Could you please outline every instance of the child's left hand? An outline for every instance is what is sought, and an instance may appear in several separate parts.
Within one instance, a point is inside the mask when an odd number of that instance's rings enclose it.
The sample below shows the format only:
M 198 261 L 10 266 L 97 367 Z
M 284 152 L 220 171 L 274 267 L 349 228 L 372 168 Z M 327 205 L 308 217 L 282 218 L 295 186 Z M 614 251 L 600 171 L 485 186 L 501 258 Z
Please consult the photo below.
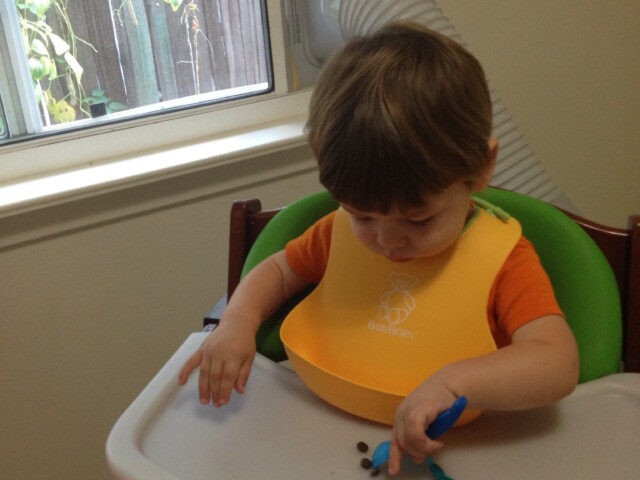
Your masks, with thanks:
M 432 378 L 426 381 L 407 396 L 400 404 L 396 411 L 391 441 L 388 469 L 390 475 L 395 475 L 399 473 L 403 452 L 406 452 L 415 463 L 424 463 L 427 458 L 442 448 L 442 443 L 428 438 L 425 432 L 429 425 L 434 421 L 438 414 L 450 407 L 456 399 L 456 395 L 443 385 Z

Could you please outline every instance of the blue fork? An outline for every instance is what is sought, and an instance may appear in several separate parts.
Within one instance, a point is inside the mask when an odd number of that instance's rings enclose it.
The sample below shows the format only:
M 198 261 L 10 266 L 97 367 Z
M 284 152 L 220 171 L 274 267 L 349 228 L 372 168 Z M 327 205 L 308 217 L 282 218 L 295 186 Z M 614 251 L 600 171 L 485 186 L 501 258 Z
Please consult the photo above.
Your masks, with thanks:
M 440 413 L 436 418 L 429 426 L 426 431 L 426 435 L 430 438 L 434 440 L 438 438 L 448 431 L 455 423 L 464 411 L 467 405 L 467 401 L 466 397 L 462 396 L 457 398 L 450 408 Z M 373 468 L 379 468 L 387 462 L 389 458 L 390 446 L 390 441 L 385 441 L 378 445 L 374 451 L 372 458 L 372 464 Z

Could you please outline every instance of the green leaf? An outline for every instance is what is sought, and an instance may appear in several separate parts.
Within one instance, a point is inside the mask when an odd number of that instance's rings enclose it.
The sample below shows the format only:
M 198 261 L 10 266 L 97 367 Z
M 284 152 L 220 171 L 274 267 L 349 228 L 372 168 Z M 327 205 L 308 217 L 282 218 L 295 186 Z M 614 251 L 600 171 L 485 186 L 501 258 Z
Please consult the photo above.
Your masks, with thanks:
M 47 57 L 48 68 L 49 74 L 49 80 L 51 81 L 55 80 L 58 76 L 58 72 L 56 64 L 56 62 L 52 61 Z
M 32 51 L 37 54 L 43 56 L 47 56 L 50 54 L 49 53 L 45 44 L 40 39 L 36 38 L 34 38 L 30 46 L 31 51 Z
M 68 43 L 60 37 L 54 33 L 50 33 L 49 36 L 54 49 L 56 55 L 62 56 L 71 49 Z
M 83 101 L 91 105 L 91 104 L 98 103 L 106 103 L 109 99 L 105 95 L 103 90 L 95 90 L 92 92 L 92 96 L 84 98 Z
M 64 54 L 64 58 L 66 61 L 68 65 L 73 71 L 76 77 L 77 77 L 79 81 L 81 77 L 83 72 L 83 68 L 78 62 L 73 55 L 72 55 L 68 52 Z
M 173 11 L 176 12 L 182 4 L 183 0 L 164 0 L 164 2 L 169 4 L 172 8 Z
M 34 87 L 34 92 L 36 100 L 38 104 L 42 101 L 44 93 L 40 84 L 41 83 L 36 83 Z
M 109 102 L 107 106 L 109 111 L 114 112 L 120 111 L 128 109 L 128 106 L 118 102 L 112 101 L 113 102 Z
M 66 100 L 62 99 L 60 101 L 56 101 L 53 97 L 49 97 L 49 101 L 47 103 L 47 109 L 53 118 L 56 123 L 65 123 L 70 122 L 75 120 L 76 116 L 76 111 Z
M 29 67 L 32 78 L 36 81 L 38 81 L 47 76 L 49 70 L 48 65 L 43 64 L 42 60 L 31 57 L 28 60 Z
M 26 3 L 30 11 L 39 17 L 45 17 L 46 13 L 51 6 L 54 0 L 28 0 Z

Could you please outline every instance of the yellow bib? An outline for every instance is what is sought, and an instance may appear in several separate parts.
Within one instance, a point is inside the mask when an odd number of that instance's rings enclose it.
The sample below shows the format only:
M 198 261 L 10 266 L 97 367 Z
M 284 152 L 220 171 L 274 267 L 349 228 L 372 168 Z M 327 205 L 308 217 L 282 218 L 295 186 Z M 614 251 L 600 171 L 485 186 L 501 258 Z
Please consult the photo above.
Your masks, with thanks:
M 339 208 L 335 217 L 328 263 L 324 277 L 315 290 L 288 315 L 281 328 L 281 338 L 293 367 L 308 387 L 328 402 L 355 415 L 392 425 L 396 407 L 403 398 L 437 370 L 450 363 L 496 350 L 487 319 L 487 305 L 491 287 L 498 272 L 521 235 L 520 225 L 513 218 L 503 222 L 480 209 L 476 219 L 451 248 L 434 257 L 396 263 L 372 252 L 360 243 L 353 233 L 346 212 Z M 468 411 L 459 424 L 475 418 L 480 412 Z

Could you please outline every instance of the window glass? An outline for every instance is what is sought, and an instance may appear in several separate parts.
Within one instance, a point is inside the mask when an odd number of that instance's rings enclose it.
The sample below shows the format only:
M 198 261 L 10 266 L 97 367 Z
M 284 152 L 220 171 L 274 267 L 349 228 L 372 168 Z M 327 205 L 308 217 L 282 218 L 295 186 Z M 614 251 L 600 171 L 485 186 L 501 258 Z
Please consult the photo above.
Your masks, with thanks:
M 268 91 L 271 86 L 270 64 L 265 24 L 266 13 L 264 1 L 258 0 L 3 0 L 16 5 L 0 11 L 5 16 L 14 14 L 16 18 L 3 18 L 5 49 L 20 49 L 25 61 L 10 61 L 11 76 L 16 88 L 0 84 L 0 92 L 22 91 L 33 98 L 12 101 L 11 105 L 20 105 L 22 110 L 11 114 L 26 117 L 30 109 L 36 125 L 17 134 L 45 133 L 82 127 L 96 123 L 126 119 L 132 116 L 182 108 Z M 0 132 L 4 131 L 6 122 L 0 118 Z M 14 28 L 6 28 L 13 22 Z

